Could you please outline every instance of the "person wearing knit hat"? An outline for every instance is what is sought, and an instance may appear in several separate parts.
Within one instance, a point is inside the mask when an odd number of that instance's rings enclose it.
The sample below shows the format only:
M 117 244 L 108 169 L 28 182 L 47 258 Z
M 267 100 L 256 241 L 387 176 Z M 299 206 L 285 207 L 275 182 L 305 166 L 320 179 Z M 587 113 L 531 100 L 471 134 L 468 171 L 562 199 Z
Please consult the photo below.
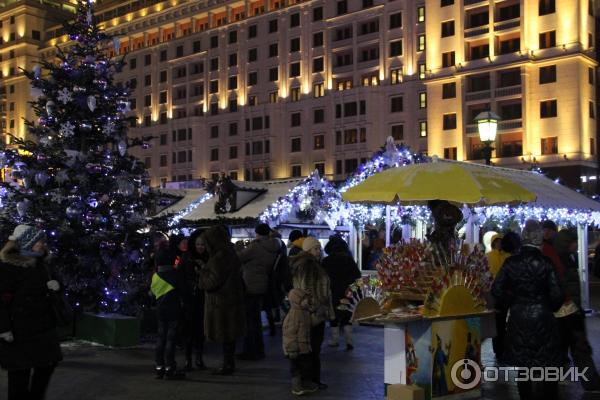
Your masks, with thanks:
M 309 253 L 319 260 L 320 260 L 321 256 L 321 245 L 319 241 L 314 237 L 313 236 L 309 236 L 304 239 L 302 246 L 302 250 Z
M 506 259 L 494 281 L 491 292 L 495 300 L 495 307 L 500 310 L 508 308 L 509 314 L 503 352 L 503 362 L 509 366 L 528 367 L 560 367 L 565 365 L 566 360 L 562 351 L 561 340 L 558 324 L 553 313 L 559 310 L 565 299 L 564 291 L 551 261 L 543 255 L 540 248 L 543 238 L 542 226 L 538 221 L 528 220 L 522 233 L 523 245 L 519 253 Z M 558 391 L 557 382 L 545 381 L 534 387 L 531 381 L 517 383 L 518 389 L 521 399 L 539 398 L 550 399 L 555 398 Z M 537 388 L 542 393 L 533 393 Z
M 303 242 L 305 238 L 302 231 L 296 229 L 291 231 L 288 238 L 288 243 L 289 251 L 288 255 L 291 257 L 296 255 L 302 252 L 302 248 Z
M 28 225 L 18 225 L 10 236 L 8 241 L 0 252 L 0 367 L 8 371 L 8 400 L 35 398 L 43 398 L 55 368 L 62 356 L 56 329 L 57 321 L 52 293 L 60 289 L 59 283 L 52 278 L 53 274 L 50 268 L 45 264 L 46 246 L 46 236 L 44 231 Z

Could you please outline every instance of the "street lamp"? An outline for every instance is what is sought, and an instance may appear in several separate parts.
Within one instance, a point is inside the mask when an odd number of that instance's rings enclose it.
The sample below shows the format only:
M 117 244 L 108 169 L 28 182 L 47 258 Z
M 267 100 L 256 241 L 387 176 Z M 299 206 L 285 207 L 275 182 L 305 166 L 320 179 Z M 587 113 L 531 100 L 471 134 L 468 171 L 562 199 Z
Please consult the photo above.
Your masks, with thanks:
M 494 148 L 492 145 L 496 141 L 497 128 L 500 117 L 492 111 L 484 111 L 476 116 L 475 121 L 478 126 L 479 137 L 484 146 L 482 150 L 485 159 L 486 165 L 491 165 L 491 155 Z

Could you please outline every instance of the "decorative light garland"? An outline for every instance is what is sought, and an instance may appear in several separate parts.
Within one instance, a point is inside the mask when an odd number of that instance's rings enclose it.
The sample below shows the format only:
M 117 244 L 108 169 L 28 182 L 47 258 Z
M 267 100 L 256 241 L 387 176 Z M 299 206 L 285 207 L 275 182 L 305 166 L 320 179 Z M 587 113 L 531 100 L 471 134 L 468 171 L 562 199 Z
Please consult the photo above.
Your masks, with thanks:
M 213 193 L 206 193 L 197 199 L 196 199 L 185 208 L 174 214 L 170 219 L 167 225 L 170 228 L 176 227 L 184 216 L 190 213 L 200 205 L 213 197 Z

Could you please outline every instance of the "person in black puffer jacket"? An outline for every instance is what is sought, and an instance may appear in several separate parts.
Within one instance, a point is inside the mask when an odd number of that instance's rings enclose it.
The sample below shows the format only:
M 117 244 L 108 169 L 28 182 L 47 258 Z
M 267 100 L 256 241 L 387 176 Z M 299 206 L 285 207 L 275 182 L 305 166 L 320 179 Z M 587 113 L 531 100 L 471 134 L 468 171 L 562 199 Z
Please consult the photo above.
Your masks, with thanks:
M 565 307 L 560 311 L 568 310 L 557 316 L 562 338 L 563 352 L 566 356 L 570 350 L 574 365 L 581 370 L 587 368 L 586 376 L 587 380 L 580 380 L 584 390 L 591 391 L 600 389 L 600 379 L 592 357 L 592 349 L 587 338 L 585 318 L 581 303 L 581 288 L 578 267 L 578 259 L 577 255 L 578 239 L 576 229 L 562 229 L 556 236 L 554 243 L 557 252 L 564 269 L 564 285 L 567 296 L 571 299 L 573 305 L 571 310 Z
M 340 328 L 343 329 L 346 342 L 346 350 L 353 350 L 351 315 L 350 312 L 336 309 L 345 295 L 348 288 L 351 284 L 361 277 L 361 274 L 356 263 L 352 257 L 348 246 L 341 236 L 337 235 L 331 235 L 325 249 L 327 255 L 322 262 L 322 266 L 329 276 L 332 295 L 332 301 L 335 312 L 335 320 L 331 321 L 331 338 L 328 345 L 336 348 L 339 344 Z
M 156 375 L 157 379 L 177 379 L 185 377 L 182 372 L 177 371 L 175 357 L 177 329 L 181 311 L 182 287 L 181 274 L 175 269 L 176 253 L 167 244 L 159 248 L 155 255 L 156 272 L 152 275 L 151 290 L 157 302 L 158 337 L 155 351 Z
M 493 283 L 492 293 L 498 305 L 508 307 L 510 314 L 507 325 L 506 342 L 504 348 L 504 359 L 507 364 L 517 367 L 563 367 L 565 360 L 563 356 L 557 322 L 553 315 L 561 306 L 565 297 L 554 268 L 550 260 L 542 254 L 540 249 L 543 239 L 542 225 L 536 221 L 528 220 L 522 234 L 523 246 L 518 254 L 508 258 Z M 549 400 L 557 398 L 557 382 L 542 382 L 542 399 Z M 534 394 L 531 381 L 517 383 L 521 399 L 532 399 Z
M 45 233 L 32 226 L 18 225 L 0 253 L 0 366 L 8 371 L 8 400 L 43 400 L 52 375 L 62 356 L 56 329 L 56 322 L 51 302 L 51 293 L 61 289 L 57 281 L 51 278 L 51 272 L 46 267 L 44 258 L 47 252 Z

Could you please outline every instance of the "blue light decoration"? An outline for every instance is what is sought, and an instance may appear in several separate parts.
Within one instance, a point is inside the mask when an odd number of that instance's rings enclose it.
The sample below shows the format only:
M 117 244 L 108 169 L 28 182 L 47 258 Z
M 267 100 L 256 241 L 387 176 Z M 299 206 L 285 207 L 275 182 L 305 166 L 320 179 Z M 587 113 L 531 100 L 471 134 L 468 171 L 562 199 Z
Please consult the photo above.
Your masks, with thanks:
M 329 181 L 319 176 L 316 169 L 312 174 L 293 188 L 285 195 L 272 204 L 258 216 L 259 220 L 272 226 L 277 226 L 284 222 L 297 221 L 304 221 L 317 224 L 325 223 L 332 230 L 346 221 L 349 215 L 348 204 L 343 202 L 340 191 L 335 188 Z

